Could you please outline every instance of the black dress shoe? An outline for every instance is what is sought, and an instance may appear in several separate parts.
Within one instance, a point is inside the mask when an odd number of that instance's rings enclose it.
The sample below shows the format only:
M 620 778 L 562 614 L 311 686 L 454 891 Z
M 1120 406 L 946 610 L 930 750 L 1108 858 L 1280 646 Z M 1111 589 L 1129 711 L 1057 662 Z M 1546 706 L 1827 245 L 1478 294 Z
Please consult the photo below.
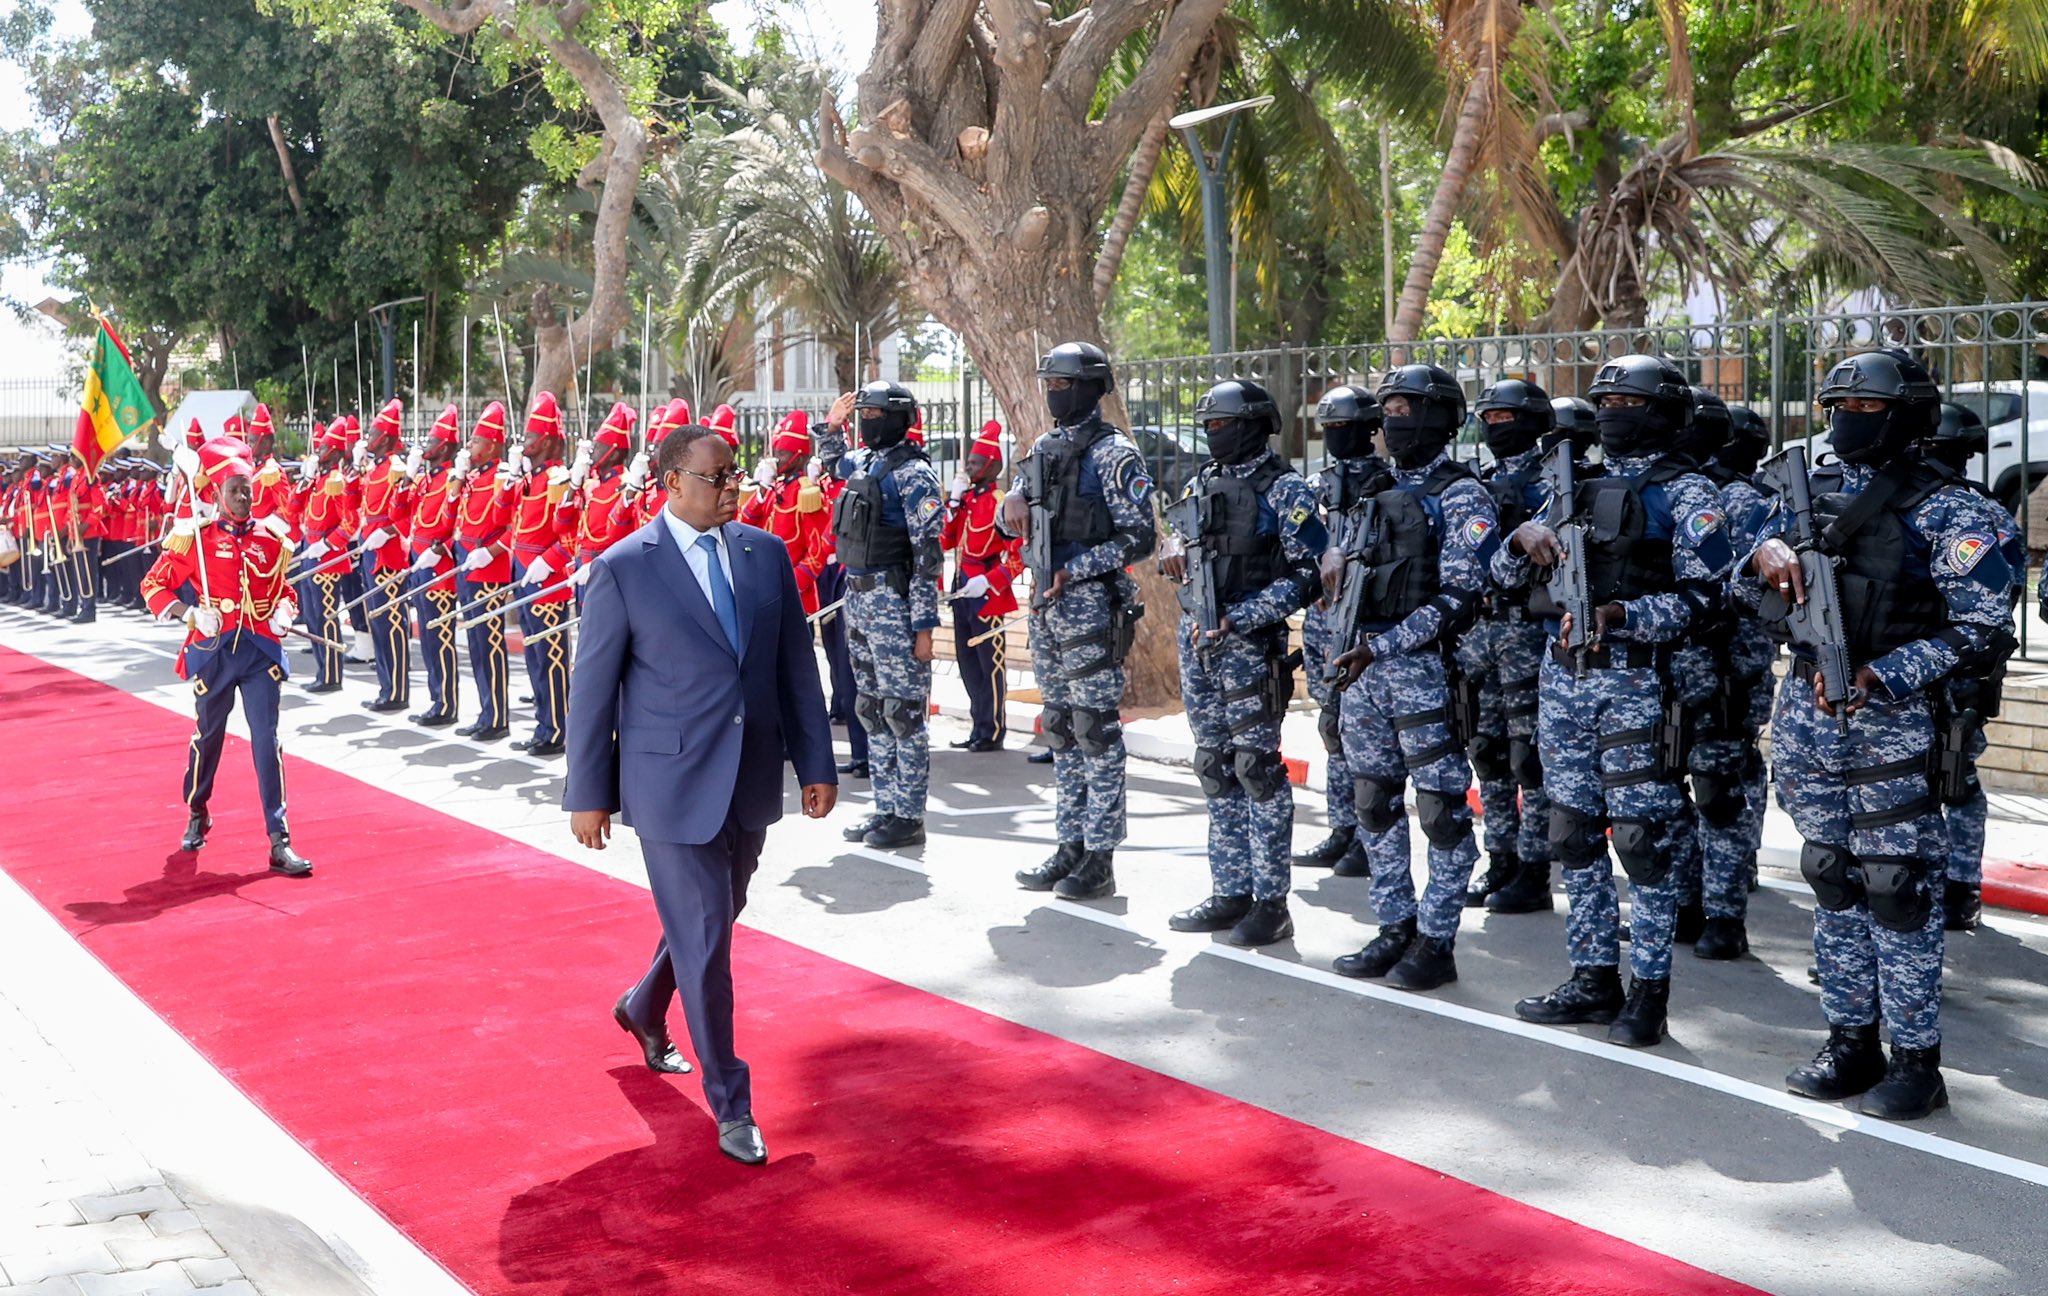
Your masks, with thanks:
M 1286 899 L 1282 896 L 1264 900 L 1255 900 L 1250 909 L 1226 934 L 1225 941 L 1234 946 L 1249 948 L 1272 944 L 1292 936 L 1294 931 Z
M 1373 979 L 1385 976 L 1401 959 L 1416 938 L 1416 920 L 1411 917 L 1396 923 L 1382 925 L 1376 937 L 1358 952 L 1340 957 L 1333 961 L 1332 970 L 1346 977 Z
M 1944 929 L 1948 931 L 1971 931 L 1980 927 L 1982 906 L 1981 885 L 1949 880 L 1944 884 Z
M 1060 898 L 1072 900 L 1087 900 L 1105 898 L 1114 893 L 1113 852 L 1105 849 L 1085 851 L 1083 859 L 1075 869 L 1055 884 L 1053 891 Z
M 1027 762 L 1036 765 L 1049 765 L 1053 763 L 1053 754 L 1050 749 L 1041 749 L 1027 757 Z
M 1515 1006 L 1515 1014 L 1523 1020 L 1538 1024 L 1612 1023 L 1625 1005 L 1618 968 L 1610 965 L 1575 968 L 1571 979 L 1545 995 L 1521 1000 Z
M 1400 960 L 1387 974 L 1387 983 L 1399 988 L 1419 992 L 1433 990 L 1458 979 L 1451 941 L 1427 935 L 1420 935 L 1410 944 Z
M 956 740 L 949 743 L 949 747 L 962 750 L 970 748 L 980 740 L 969 737 L 968 739 Z
M 1939 1070 L 1940 1050 L 1938 1045 L 1927 1049 L 1909 1049 L 1893 1044 L 1891 1059 L 1883 1079 L 1864 1095 L 1859 1105 L 1861 1113 L 1888 1120 L 1914 1120 L 1923 1118 L 1939 1108 L 1947 1106 L 1949 1101 L 1944 1080 Z
M 743 1164 L 756 1165 L 766 1163 L 767 1153 L 764 1140 L 752 1119 L 748 1117 L 720 1123 L 718 1141 L 720 1151 L 725 1155 Z
M 205 846 L 208 832 L 211 825 L 210 815 L 204 809 L 191 811 L 179 849 L 186 852 L 197 852 Z
M 517 700 L 521 704 L 531 704 L 534 700 L 532 695 L 520 695 Z
M 494 742 L 503 738 L 509 734 L 509 727 L 502 725 L 492 728 L 479 728 L 472 731 L 468 736 L 473 740 L 479 742 Z
M 1230 930 L 1252 909 L 1253 899 L 1250 895 L 1233 896 L 1212 895 L 1193 907 L 1172 915 L 1168 921 L 1170 929 L 1180 932 L 1209 932 Z
M 307 692 L 314 694 L 325 694 L 339 691 L 343 686 L 339 680 L 327 683 L 317 683 L 307 686 Z
M 868 832 L 880 826 L 889 817 L 880 813 L 873 813 L 842 830 L 842 835 L 845 840 L 852 842 L 861 842 Z
M 1708 960 L 1723 961 L 1736 959 L 1749 950 L 1744 920 L 1732 917 L 1716 916 L 1707 918 L 1702 932 L 1694 944 L 1693 951 L 1695 957 Z
M 1670 982 L 1668 978 L 1654 979 L 1635 977 L 1631 982 L 1622 1010 L 1609 1027 L 1607 1037 L 1609 1042 L 1632 1048 L 1649 1048 L 1663 1040 L 1666 1034 L 1668 1001 Z
M 975 741 L 967 745 L 965 750 L 972 754 L 984 754 L 1005 750 L 1000 739 L 988 738 Z
M 517 740 L 509 745 L 514 750 L 522 752 L 527 751 L 535 740 L 530 738 L 528 739 Z
M 692 1065 L 684 1059 L 674 1047 L 665 1029 L 643 1030 L 632 1021 L 626 1010 L 630 992 L 621 996 L 614 1006 L 613 1015 L 615 1022 L 635 1039 L 642 1051 L 645 1064 L 652 1071 L 671 1074 L 686 1074 L 692 1071 Z
M 879 849 L 892 849 L 923 844 L 926 840 L 924 821 L 897 816 L 885 816 L 885 822 L 869 830 L 862 839 L 867 846 Z
M 548 757 L 562 754 L 565 750 L 565 743 L 559 739 L 547 741 L 535 741 L 531 743 L 524 749 L 528 755 L 538 757 Z
M 1023 889 L 1039 892 L 1052 890 L 1058 882 L 1080 866 L 1087 852 L 1083 844 L 1078 842 L 1060 842 L 1051 857 L 1038 867 L 1018 871 L 1014 878 Z
M 412 715 L 408 717 L 410 721 L 422 727 L 437 728 L 451 726 L 456 723 L 457 717 L 451 714 L 440 714 L 430 712 Z
M 1356 839 L 1355 827 L 1333 827 L 1326 838 L 1304 851 L 1292 855 L 1292 864 L 1297 867 L 1331 867 L 1349 851 Z
M 1788 1091 L 1821 1101 L 1836 1101 L 1867 1092 L 1884 1078 L 1887 1069 L 1877 1024 L 1873 1023 L 1848 1026 L 1830 1026 L 1827 1040 L 1811 1061 L 1787 1074 L 1785 1083 Z
M 1465 907 L 1484 908 L 1489 897 L 1509 885 L 1519 871 L 1519 859 L 1514 851 L 1497 851 L 1490 854 L 1488 867 L 1483 875 L 1470 883 L 1465 898 Z
M 269 857 L 269 867 L 271 871 L 285 876 L 298 878 L 310 876 L 314 870 L 312 862 L 300 855 L 292 848 L 287 834 L 272 835 Z
M 404 710 L 409 703 L 400 699 L 381 699 L 361 704 L 365 709 L 375 713 L 393 713 Z
M 836 766 L 837 772 L 850 777 L 865 780 L 870 779 L 870 770 L 867 761 L 850 761 Z

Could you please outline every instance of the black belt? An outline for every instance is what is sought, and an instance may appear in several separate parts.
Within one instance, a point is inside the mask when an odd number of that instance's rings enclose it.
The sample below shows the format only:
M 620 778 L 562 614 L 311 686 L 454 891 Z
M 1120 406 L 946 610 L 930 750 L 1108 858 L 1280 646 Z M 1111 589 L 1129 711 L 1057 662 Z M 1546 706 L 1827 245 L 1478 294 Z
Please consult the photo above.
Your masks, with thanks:
M 1585 653 L 1585 665 L 1592 669 L 1637 669 L 1661 666 L 1664 652 L 1662 646 L 1630 643 L 1622 645 L 1595 645 Z M 1576 653 L 1553 644 L 1551 650 L 1552 661 L 1561 666 L 1574 669 L 1578 664 Z
M 886 585 L 900 593 L 907 593 L 910 578 L 907 570 L 893 569 L 869 573 L 851 574 L 848 578 L 848 586 L 855 591 L 868 592 Z

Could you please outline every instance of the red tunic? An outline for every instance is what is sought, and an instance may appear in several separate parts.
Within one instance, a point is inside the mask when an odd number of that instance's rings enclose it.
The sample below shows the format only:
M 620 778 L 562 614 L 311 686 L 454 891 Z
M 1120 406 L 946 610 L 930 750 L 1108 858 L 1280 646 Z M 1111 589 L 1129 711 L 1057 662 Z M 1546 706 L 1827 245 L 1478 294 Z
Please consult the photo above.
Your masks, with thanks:
M 403 458 L 394 454 L 367 466 L 361 477 L 361 513 L 359 535 L 366 536 L 380 528 L 391 532 L 393 537 L 377 549 L 374 554 L 376 571 L 403 571 L 409 566 L 409 554 L 405 537 L 412 509 L 413 485 L 403 474 Z
M 452 465 L 444 464 L 429 470 L 419 483 L 413 497 L 409 549 L 415 559 L 433 545 L 440 544 L 445 555 L 453 555 L 457 508 L 461 496 L 461 486 L 453 480 Z M 435 576 L 444 576 L 454 568 L 453 557 L 443 556 L 432 569 Z
M 581 488 L 565 497 L 561 511 L 565 529 L 573 534 L 578 566 L 587 565 L 638 527 L 637 511 L 623 506 L 623 468 L 615 465 L 602 474 L 593 471 L 587 476 Z
M 313 479 L 301 500 L 300 530 L 306 542 L 324 542 L 328 551 L 313 567 L 324 566 L 350 546 L 358 532 L 357 526 L 360 501 L 360 485 L 344 466 L 338 466 Z
M 569 491 L 566 471 L 556 462 L 537 465 L 516 488 L 511 527 L 511 551 L 522 566 L 530 566 L 537 558 L 545 561 L 551 570 L 542 587 L 547 591 L 532 601 L 537 604 L 560 603 L 572 595 L 565 579 L 571 562 L 570 546 L 574 541 L 573 521 L 565 530 L 561 517 L 561 505 Z
M 504 542 L 507 550 L 478 570 L 467 573 L 468 579 L 479 584 L 504 584 L 511 579 L 512 568 L 508 535 L 514 506 L 514 497 L 507 477 L 497 462 L 472 470 L 462 487 L 457 507 L 456 535 L 460 543 L 468 550 Z
M 1018 609 L 1011 586 L 1022 565 L 1017 555 L 1022 539 L 1004 537 L 996 528 L 996 520 L 1004 493 L 990 484 L 972 486 L 960 502 L 948 502 L 941 543 L 948 549 L 958 549 L 958 572 L 962 579 L 976 575 L 987 576 L 989 588 L 979 614 L 984 617 L 1002 617 Z
M 250 524 L 210 522 L 201 527 L 197 538 L 177 535 L 167 540 L 163 550 L 141 582 L 140 590 L 151 613 L 160 614 L 176 599 L 179 587 L 189 582 L 198 599 L 221 614 L 221 635 L 252 634 L 277 645 L 278 637 L 268 623 L 278 604 L 290 596 L 286 577 L 290 554 L 287 545 Z M 176 663 L 179 678 L 186 677 L 183 648 Z M 196 630 L 187 631 L 186 648 L 199 640 Z
M 797 586 L 807 615 L 818 611 L 817 579 L 822 569 L 821 533 L 830 533 L 829 514 L 821 487 L 799 472 L 781 477 L 770 487 L 754 490 L 740 506 L 737 521 L 769 531 L 785 542 L 793 565 Z M 829 547 L 830 535 L 824 534 L 824 544 Z

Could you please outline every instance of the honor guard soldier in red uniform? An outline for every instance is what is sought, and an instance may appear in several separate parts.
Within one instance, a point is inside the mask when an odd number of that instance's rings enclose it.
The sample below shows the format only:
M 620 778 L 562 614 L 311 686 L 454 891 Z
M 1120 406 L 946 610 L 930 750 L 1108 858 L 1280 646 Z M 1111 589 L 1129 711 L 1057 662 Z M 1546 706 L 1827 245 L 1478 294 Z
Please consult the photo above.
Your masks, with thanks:
M 409 581 L 418 622 L 418 634 L 429 701 L 426 709 L 408 718 L 425 728 L 455 725 L 458 717 L 459 667 L 454 624 L 434 624 L 457 607 L 455 548 L 456 521 L 467 465 L 466 452 L 461 451 L 460 408 L 450 403 L 436 419 L 424 447 L 413 452 L 420 460 L 419 470 L 408 475 L 416 482 L 411 515 Z
M 346 557 L 355 536 L 361 488 L 347 466 L 349 439 L 346 423 L 338 418 L 320 438 L 316 472 L 303 497 L 299 527 L 304 540 L 295 570 L 301 600 L 311 631 L 329 644 L 314 644 L 315 681 L 307 691 L 324 694 L 341 689 L 343 652 L 337 647 L 344 635 L 344 624 L 339 610 L 344 599 L 342 591 L 352 559 Z
M 740 447 L 740 441 L 736 430 L 737 412 L 730 404 L 721 403 L 705 421 L 705 425 L 711 428 L 732 447 L 736 450 Z M 684 422 L 688 422 L 686 408 Z
M 767 530 L 785 542 L 793 567 L 798 591 L 807 615 L 819 611 L 817 579 L 823 564 L 822 549 L 829 546 L 830 517 L 820 485 L 805 472 L 812 451 L 806 413 L 794 410 L 783 417 L 770 444 L 770 452 L 755 468 L 752 492 L 743 500 L 738 513 L 739 522 Z
M 101 548 L 104 537 L 106 501 L 96 470 L 88 470 L 81 465 L 73 465 L 71 476 L 70 552 L 73 562 L 74 579 L 72 620 L 77 623 L 90 623 L 96 620 Z
M 963 468 L 951 484 L 942 538 L 944 548 L 957 552 L 952 607 L 957 663 L 970 698 L 971 728 L 968 738 L 951 744 L 972 752 L 1001 751 L 1006 730 L 1005 620 L 1019 608 L 1010 585 L 1022 566 L 1016 555 L 1022 540 L 1002 536 L 995 525 L 1004 492 L 997 485 L 1003 464 L 1000 423 L 989 419 L 972 445 Z
M 636 414 L 628 405 L 617 403 L 594 438 L 594 456 L 580 480 L 572 469 L 571 491 L 564 499 L 560 518 L 563 533 L 574 537 L 576 567 L 569 577 L 580 607 L 582 585 L 587 580 L 592 562 L 637 527 L 634 514 L 622 508 L 625 471 Z
M 375 713 L 396 713 L 409 705 L 410 635 L 407 614 L 406 582 L 412 559 L 404 536 L 411 516 L 413 491 L 402 452 L 403 403 L 392 398 L 374 416 L 360 478 L 361 502 L 362 569 L 366 587 L 368 620 L 379 696 L 363 705 Z
M 222 437 L 202 446 L 188 463 L 194 489 L 218 495 L 220 515 L 168 537 L 162 553 L 142 581 L 147 608 L 163 622 L 182 621 L 189 629 L 175 670 L 194 686 L 198 728 L 189 749 L 183 791 L 189 814 L 181 850 L 202 849 L 212 822 L 208 809 L 228 721 L 238 695 L 242 702 L 270 846 L 270 869 L 293 878 L 310 875 L 313 865 L 292 848 L 286 815 L 281 749 L 277 735 L 280 689 L 289 669 L 280 640 L 297 616 L 288 581 L 289 547 L 252 522 L 253 470 L 245 443 Z M 188 607 L 177 595 L 181 587 L 197 591 L 198 602 Z
M 652 521 L 662 506 L 664 493 L 657 483 L 654 490 L 647 489 L 651 462 L 657 446 L 670 431 L 691 421 L 687 400 L 677 398 L 659 409 L 650 419 L 646 446 L 632 458 L 622 477 L 620 498 L 615 524 L 629 532 Z
M 516 488 L 510 536 L 519 598 L 541 592 L 519 609 L 521 629 L 526 639 L 558 626 L 569 607 L 572 591 L 566 582 L 573 533 L 565 537 L 558 514 L 569 489 L 569 472 L 562 462 L 565 445 L 558 402 L 552 393 L 542 391 L 527 418 L 522 473 Z M 512 746 L 533 755 L 561 754 L 569 684 L 568 640 L 562 635 L 552 635 L 523 649 L 535 709 L 536 725 L 533 736 Z
M 255 468 L 252 520 L 278 539 L 288 541 L 297 539 L 293 533 L 292 486 L 283 466 L 275 456 L 275 430 L 271 412 L 266 405 L 258 403 L 247 426 L 249 449 Z
M 459 489 L 456 519 L 456 541 L 461 554 L 458 595 L 462 604 L 483 600 L 471 615 L 494 614 L 467 630 L 467 648 L 481 708 L 476 723 L 455 730 L 458 735 L 488 742 L 507 735 L 509 671 L 502 617 L 496 615 L 507 601 L 512 569 L 509 532 L 514 502 L 511 477 L 501 466 L 507 416 L 503 404 L 493 401 L 484 409 L 465 450 L 469 461 L 468 475 Z

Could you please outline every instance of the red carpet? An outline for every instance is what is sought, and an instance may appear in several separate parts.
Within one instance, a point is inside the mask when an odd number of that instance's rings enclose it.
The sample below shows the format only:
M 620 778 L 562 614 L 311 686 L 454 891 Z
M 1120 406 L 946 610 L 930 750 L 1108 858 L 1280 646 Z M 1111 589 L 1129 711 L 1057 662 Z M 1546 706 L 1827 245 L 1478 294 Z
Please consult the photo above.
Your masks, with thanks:
M 656 922 L 646 893 L 302 761 L 287 773 L 295 836 L 320 867 L 313 881 L 274 880 L 265 870 L 246 747 L 231 743 L 216 800 L 217 835 L 200 858 L 166 854 L 183 822 L 176 791 L 188 729 L 179 717 L 36 659 L 0 649 L 0 782 L 14 807 L 0 862 L 120 977 L 342 1178 L 479 1293 L 588 1293 L 1304 1293 L 1726 1293 L 1750 1289 L 1301 1124 L 852 968 L 755 931 L 738 938 L 741 1052 L 754 1066 L 757 1109 L 776 1159 L 752 1170 L 717 1156 L 697 1077 L 659 1078 L 643 1070 L 607 1011 L 652 948 Z

